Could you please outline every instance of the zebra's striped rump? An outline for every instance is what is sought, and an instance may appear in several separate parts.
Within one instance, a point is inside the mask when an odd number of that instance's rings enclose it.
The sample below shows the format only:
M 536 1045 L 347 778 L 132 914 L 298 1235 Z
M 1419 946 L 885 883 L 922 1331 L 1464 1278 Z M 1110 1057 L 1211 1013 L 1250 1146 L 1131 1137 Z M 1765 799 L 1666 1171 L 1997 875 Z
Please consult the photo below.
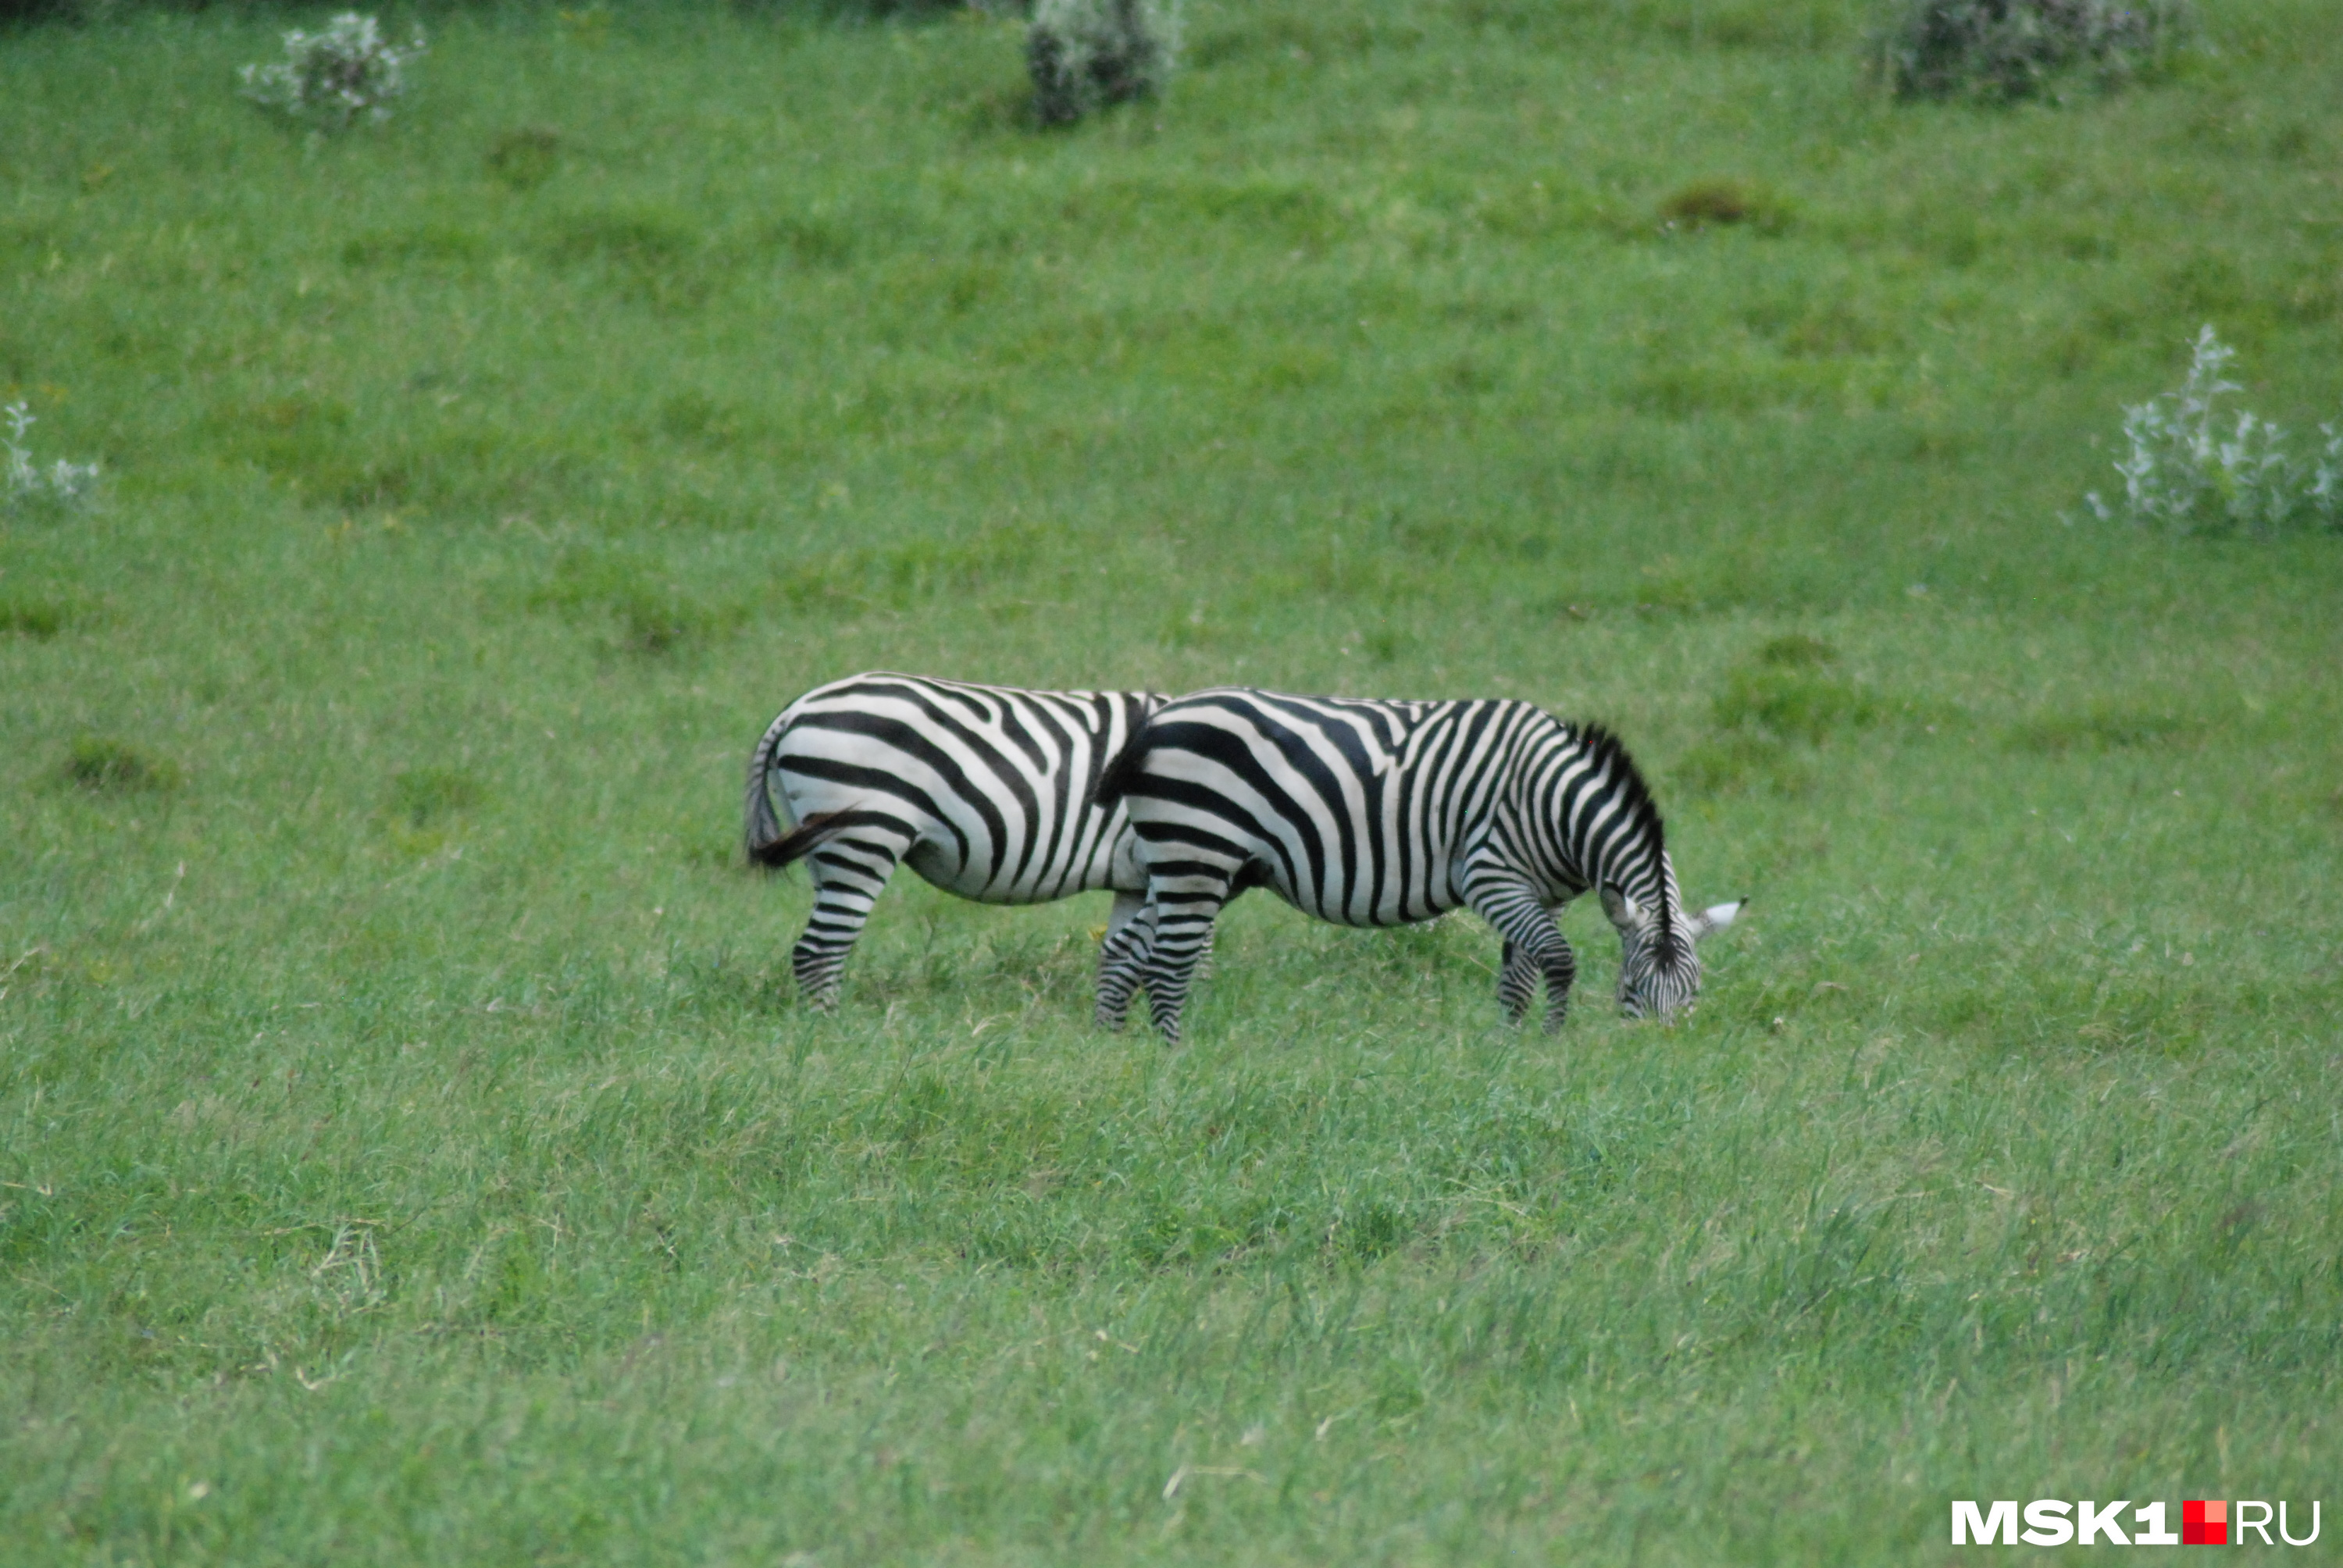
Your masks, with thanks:
M 1151 693 L 1035 692 L 874 671 L 831 683 L 799 698 L 769 728 L 751 758 L 746 803 L 746 850 L 752 863 L 777 868 L 804 859 L 816 884 L 815 908 L 794 953 L 795 974 L 809 1000 L 824 1008 L 835 1002 L 840 970 L 897 864 L 907 864 L 933 885 L 981 902 L 1029 904 L 1103 889 L 1117 890 L 1116 927 L 1136 911 L 1145 882 L 1121 804 L 1102 808 L 1095 799 L 1098 781 L 1163 699 Z
M 1145 916 L 1111 942 L 1101 985 L 1101 1017 L 1116 1022 L 1110 986 L 1126 970 L 1148 988 L 1156 1024 L 1175 1040 L 1184 998 L 1221 909 L 1248 885 L 1268 886 L 1298 909 L 1333 922 L 1373 927 L 1420 921 L 1463 906 L 1481 913 L 1505 939 L 1499 997 L 1508 1017 L 1520 1018 L 1543 979 L 1553 1028 L 1562 1022 L 1576 964 L 1553 913 L 1588 888 L 1599 888 L 1624 943 L 1621 997 L 1628 1011 L 1666 1013 L 1688 1001 L 1699 983 L 1694 939 L 1731 914 L 1684 915 L 1653 798 L 1622 744 L 1596 726 L 1571 726 L 1523 701 L 1373 702 L 1226 689 L 1186 696 L 1158 709 L 1141 741 L 1103 784 L 1101 800 L 1123 799 L 1149 879 Z

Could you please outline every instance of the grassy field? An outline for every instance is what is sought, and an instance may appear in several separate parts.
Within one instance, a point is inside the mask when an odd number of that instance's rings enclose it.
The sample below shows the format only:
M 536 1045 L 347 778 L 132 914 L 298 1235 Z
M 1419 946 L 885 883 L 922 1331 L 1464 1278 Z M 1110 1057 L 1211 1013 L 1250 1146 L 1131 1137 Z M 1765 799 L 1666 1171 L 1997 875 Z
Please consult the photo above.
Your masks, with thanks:
M 2328 0 L 2207 0 L 2204 48 L 2143 89 L 2008 110 L 1891 105 L 1858 81 L 1859 13 L 1833 0 L 1217 0 L 1192 10 L 1187 65 L 1166 100 L 1056 135 L 1023 125 L 1019 28 L 970 15 L 869 27 L 705 8 L 437 13 L 415 102 L 388 126 L 331 140 L 285 129 L 234 95 L 284 20 L 216 13 L 0 32 L 0 398 L 31 404 L 35 456 L 104 463 L 103 506 L 0 526 L 0 1558 L 89 1563 L 1939 1562 L 1953 1497 L 2291 1497 L 2336 1501 L 2343 1438 L 2340 538 L 2177 539 L 2093 518 L 2123 407 L 2176 383 L 2201 323 L 2238 345 L 2250 407 L 2299 427 L 2343 413 L 2343 43 Z M 1523 697 L 1619 728 L 1654 779 L 1689 899 L 1755 895 L 1690 1020 L 1666 1030 L 1611 1016 L 1616 942 L 1582 909 L 1583 1005 L 1559 1037 L 1498 1026 L 1493 938 L 1467 919 L 1380 935 L 1314 926 L 1263 897 L 1235 907 L 1180 1052 L 1086 1025 L 1095 900 L 1005 912 L 898 885 L 824 1020 L 785 991 L 806 887 L 738 866 L 739 772 L 763 722 L 804 687 L 873 666 L 1020 683 Z

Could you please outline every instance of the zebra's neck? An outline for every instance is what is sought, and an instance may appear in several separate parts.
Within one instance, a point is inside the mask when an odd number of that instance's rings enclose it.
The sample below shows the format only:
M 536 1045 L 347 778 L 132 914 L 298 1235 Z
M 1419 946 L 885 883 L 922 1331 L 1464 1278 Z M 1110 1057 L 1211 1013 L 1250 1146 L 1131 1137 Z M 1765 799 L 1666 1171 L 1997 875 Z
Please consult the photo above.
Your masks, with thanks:
M 1676 923 L 1681 909 L 1664 850 L 1638 840 L 1631 843 L 1613 842 L 1595 850 L 1588 862 L 1588 885 L 1605 895 L 1607 908 L 1611 894 L 1624 895 L 1633 904 L 1640 923 L 1654 923 L 1664 930 Z
M 1676 923 L 1681 908 L 1665 850 L 1664 823 L 1644 783 L 1624 747 L 1602 728 L 1591 725 L 1574 731 L 1564 727 L 1548 758 L 1538 816 L 1553 840 L 1564 882 L 1604 893 L 1607 909 L 1614 894 L 1632 901 L 1640 919 L 1667 929 Z

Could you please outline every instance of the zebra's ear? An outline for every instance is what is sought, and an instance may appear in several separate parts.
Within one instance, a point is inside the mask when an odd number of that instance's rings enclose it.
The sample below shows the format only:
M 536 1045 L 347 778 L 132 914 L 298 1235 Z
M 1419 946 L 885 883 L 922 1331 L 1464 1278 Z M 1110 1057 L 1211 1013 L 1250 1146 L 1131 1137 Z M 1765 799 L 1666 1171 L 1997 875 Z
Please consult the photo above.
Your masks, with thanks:
M 1745 900 L 1709 907 L 1687 921 L 1689 934 L 1694 941 L 1732 924 L 1745 903 Z
M 1606 915 L 1616 930 L 1628 930 L 1640 927 L 1644 918 L 1639 905 L 1621 889 L 1607 884 L 1598 890 Z

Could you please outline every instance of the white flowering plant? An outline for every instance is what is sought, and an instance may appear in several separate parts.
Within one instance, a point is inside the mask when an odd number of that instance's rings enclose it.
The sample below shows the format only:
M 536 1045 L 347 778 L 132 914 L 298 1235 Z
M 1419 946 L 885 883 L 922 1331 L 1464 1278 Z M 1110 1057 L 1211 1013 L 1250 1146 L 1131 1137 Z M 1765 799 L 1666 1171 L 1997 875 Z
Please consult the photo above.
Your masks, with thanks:
M 2244 388 L 2224 376 L 2236 353 L 2207 323 L 2194 342 L 2191 367 L 2182 387 L 2124 410 L 2125 456 L 2114 467 L 2126 484 L 2119 507 L 2092 491 L 2085 499 L 2102 519 L 2118 515 L 2185 532 L 2272 533 L 2300 525 L 2343 528 L 2343 424 L 2322 424 L 2323 447 L 2306 461 L 2294 457 L 2285 427 L 2239 407 L 2231 417 L 2222 400 Z
M 22 400 L 0 409 L 0 420 L 5 423 L 8 431 L 0 439 L 0 508 L 14 514 L 41 508 L 67 508 L 89 501 L 94 496 L 100 473 L 97 464 L 75 464 L 61 459 L 44 468 L 34 461 L 25 437 L 35 419 Z
M 362 118 L 377 123 L 389 117 L 392 106 L 407 92 L 405 68 L 427 51 L 427 44 L 419 28 L 404 46 L 388 42 L 376 18 L 352 11 L 335 15 L 322 30 L 314 33 L 295 29 L 285 34 L 286 59 L 279 63 L 246 65 L 239 73 L 246 97 L 291 118 L 327 129 L 342 130 Z

